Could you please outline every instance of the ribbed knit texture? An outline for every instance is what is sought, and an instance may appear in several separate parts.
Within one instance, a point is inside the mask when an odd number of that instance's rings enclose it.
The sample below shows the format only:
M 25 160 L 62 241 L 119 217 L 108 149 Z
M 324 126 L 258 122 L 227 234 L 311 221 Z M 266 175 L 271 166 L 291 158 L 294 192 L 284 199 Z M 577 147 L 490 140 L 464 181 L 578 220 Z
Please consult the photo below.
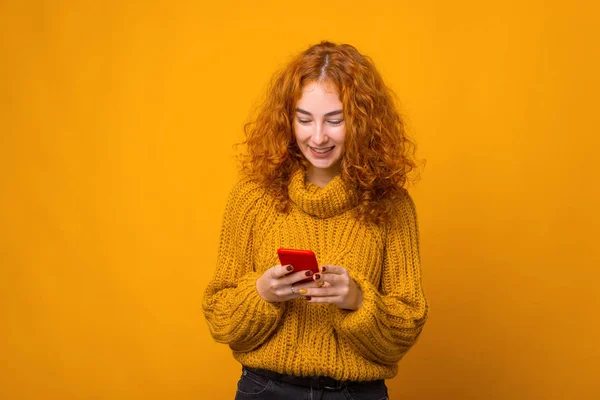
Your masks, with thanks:
M 245 179 L 235 186 L 229 197 L 224 216 L 216 272 L 204 295 L 203 308 L 211 333 L 218 342 L 229 344 L 237 360 L 244 365 L 299 376 L 328 376 L 342 380 L 370 380 L 391 378 L 397 374 L 397 363 L 417 340 L 427 316 L 427 303 L 421 284 L 418 229 L 414 205 L 408 194 L 397 204 L 393 217 L 384 227 L 357 221 L 352 211 L 352 196 L 338 175 L 324 189 L 305 181 L 303 171 L 299 170 L 293 175 L 289 187 L 289 195 L 293 205 L 289 213 L 277 213 L 272 198 L 256 183 Z M 266 269 L 279 264 L 276 250 L 281 247 L 314 250 L 320 265 L 331 264 L 345 267 L 363 292 L 363 303 L 357 311 L 343 310 L 334 305 L 310 303 L 301 298 L 281 303 L 269 303 L 261 298 L 256 289 L 256 281 Z

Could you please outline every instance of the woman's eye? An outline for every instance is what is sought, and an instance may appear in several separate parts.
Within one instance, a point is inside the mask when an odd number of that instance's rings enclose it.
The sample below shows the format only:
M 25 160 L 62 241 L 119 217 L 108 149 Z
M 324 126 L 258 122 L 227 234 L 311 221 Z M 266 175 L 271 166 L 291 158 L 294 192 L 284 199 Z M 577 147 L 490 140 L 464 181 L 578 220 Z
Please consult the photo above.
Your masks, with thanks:
M 344 121 L 342 120 L 331 120 L 327 122 L 331 123 L 329 124 L 335 125 L 339 125 Z
M 308 119 L 303 119 L 297 118 L 297 121 L 302 124 L 306 124 L 310 122 L 310 120 Z

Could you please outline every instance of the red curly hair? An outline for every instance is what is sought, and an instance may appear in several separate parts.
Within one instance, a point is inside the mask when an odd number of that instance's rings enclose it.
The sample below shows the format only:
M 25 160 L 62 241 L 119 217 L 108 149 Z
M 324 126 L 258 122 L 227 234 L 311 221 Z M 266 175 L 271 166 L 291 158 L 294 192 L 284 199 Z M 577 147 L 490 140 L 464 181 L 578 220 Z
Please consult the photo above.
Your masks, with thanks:
M 302 90 L 308 83 L 317 82 L 329 84 L 336 88 L 340 96 L 347 128 L 340 168 L 342 180 L 352 188 L 356 204 L 357 215 L 360 219 L 376 223 L 384 222 L 392 211 L 394 202 L 404 195 L 409 173 L 417 168 L 417 164 L 414 158 L 415 144 L 406 134 L 403 121 L 397 110 L 392 91 L 386 86 L 371 60 L 357 51 L 353 46 L 346 44 L 336 44 L 324 41 L 309 48 L 294 59 L 282 70 L 274 76 L 269 86 L 265 100 L 258 109 L 254 120 L 244 126 L 246 151 L 241 156 L 242 172 L 250 178 L 258 181 L 276 198 L 280 211 L 285 211 L 289 208 L 288 186 L 292 173 L 299 168 L 306 169 L 308 162 L 302 154 L 296 142 L 293 127 L 296 104 L 302 96 Z

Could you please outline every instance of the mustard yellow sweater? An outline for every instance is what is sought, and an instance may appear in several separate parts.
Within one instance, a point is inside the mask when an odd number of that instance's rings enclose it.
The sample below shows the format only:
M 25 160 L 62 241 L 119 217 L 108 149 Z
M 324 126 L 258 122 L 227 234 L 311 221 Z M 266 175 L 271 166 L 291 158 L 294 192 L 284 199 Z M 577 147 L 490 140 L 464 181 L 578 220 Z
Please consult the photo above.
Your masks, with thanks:
M 358 221 L 353 217 L 351 200 L 346 186 L 338 175 L 324 189 L 305 181 L 303 170 L 292 175 L 288 193 L 293 204 L 288 214 L 275 211 L 273 199 L 257 184 L 244 179 L 234 187 L 229 197 L 224 216 L 216 271 L 203 296 L 203 310 L 214 340 L 230 345 L 236 359 L 245 366 L 266 369 L 299 376 L 328 376 L 341 380 L 370 380 L 391 378 L 397 373 L 397 363 L 416 341 L 427 318 L 427 303 L 421 284 L 418 229 L 414 205 L 408 194 L 398 203 L 394 216 L 385 227 Z M 269 303 L 259 296 L 254 283 L 266 269 L 279 264 L 276 250 L 281 247 L 314 250 L 320 265 L 331 264 L 345 267 L 364 294 L 362 305 L 357 311 L 341 310 L 336 305 L 309 303 L 301 298 L 281 303 Z

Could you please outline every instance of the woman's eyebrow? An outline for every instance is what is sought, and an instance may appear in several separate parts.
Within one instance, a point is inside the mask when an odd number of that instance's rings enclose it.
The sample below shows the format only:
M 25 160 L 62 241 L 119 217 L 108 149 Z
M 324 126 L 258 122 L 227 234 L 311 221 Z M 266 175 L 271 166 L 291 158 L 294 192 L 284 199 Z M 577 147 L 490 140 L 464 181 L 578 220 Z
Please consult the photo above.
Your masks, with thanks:
M 343 112 L 343 110 L 339 109 L 341 110 L 337 110 L 326 113 L 324 116 L 327 117 L 335 115 L 342 114 Z M 312 116 L 313 115 L 309 112 L 300 108 L 296 108 L 296 112 L 304 114 L 310 116 Z

